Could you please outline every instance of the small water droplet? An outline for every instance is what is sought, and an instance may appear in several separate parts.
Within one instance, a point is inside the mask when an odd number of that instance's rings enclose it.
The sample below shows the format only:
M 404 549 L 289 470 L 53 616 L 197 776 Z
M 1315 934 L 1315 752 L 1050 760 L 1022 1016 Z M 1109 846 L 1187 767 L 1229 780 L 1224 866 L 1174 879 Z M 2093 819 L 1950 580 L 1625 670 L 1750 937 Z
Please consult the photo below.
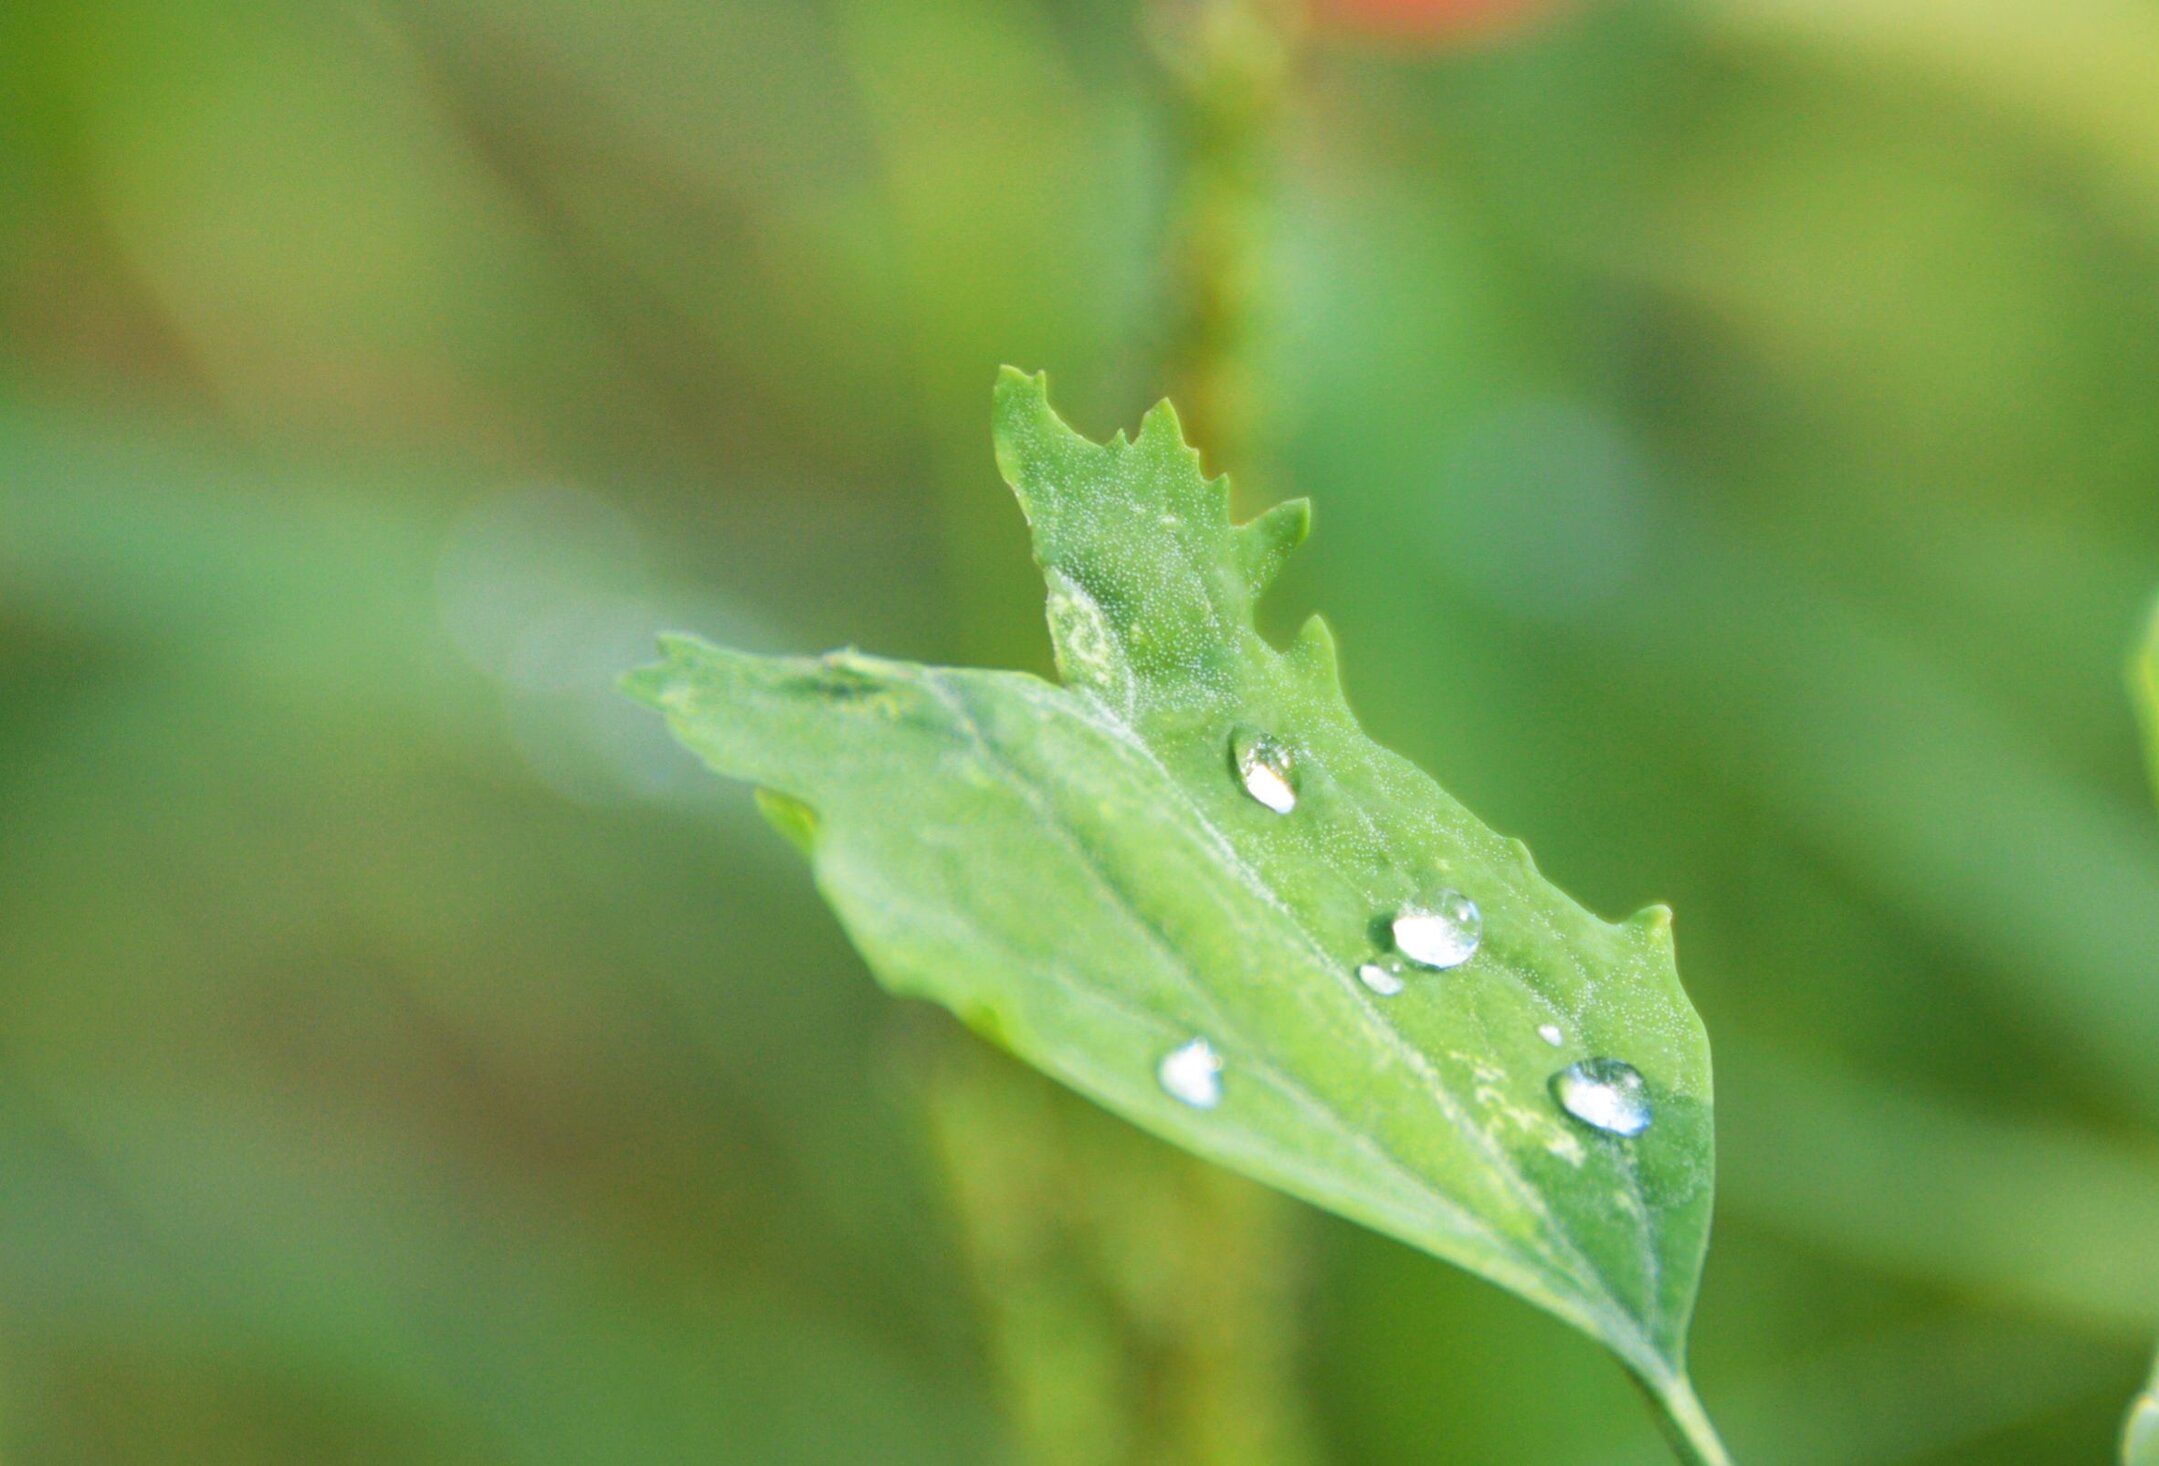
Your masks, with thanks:
M 1539 1027 L 1537 1031 L 1540 1038 L 1548 1044 L 1554 1047 L 1560 1047 L 1564 1041 L 1564 1034 L 1560 1027 L 1554 1024 L 1544 1024 Z
M 1248 794 L 1259 803 L 1278 814 L 1288 814 L 1294 809 L 1298 799 L 1297 757 L 1288 745 L 1271 735 L 1241 728 L 1233 735 L 1231 749 L 1236 774 Z
M 1221 1077 L 1224 1062 L 1205 1038 L 1195 1038 L 1173 1050 L 1161 1060 L 1157 1071 L 1160 1084 L 1171 1097 L 1197 1109 L 1212 1109 L 1221 1102 L 1223 1091 Z
M 1398 960 L 1389 959 L 1382 961 L 1370 961 L 1363 964 L 1357 969 L 1357 975 L 1367 988 L 1381 996 L 1389 997 L 1397 995 L 1404 990 L 1403 964 Z
M 1467 961 L 1477 951 L 1482 935 L 1482 915 L 1476 903 L 1458 890 L 1443 887 L 1402 908 L 1391 921 L 1396 946 L 1405 956 L 1421 965 L 1437 969 L 1453 968 Z
M 1592 1058 L 1566 1068 L 1553 1076 L 1550 1082 L 1551 1093 L 1564 1110 L 1578 1120 L 1598 1130 L 1623 1137 L 1637 1136 L 1650 1127 L 1654 1117 L 1645 1079 L 1634 1067 L 1615 1058 Z

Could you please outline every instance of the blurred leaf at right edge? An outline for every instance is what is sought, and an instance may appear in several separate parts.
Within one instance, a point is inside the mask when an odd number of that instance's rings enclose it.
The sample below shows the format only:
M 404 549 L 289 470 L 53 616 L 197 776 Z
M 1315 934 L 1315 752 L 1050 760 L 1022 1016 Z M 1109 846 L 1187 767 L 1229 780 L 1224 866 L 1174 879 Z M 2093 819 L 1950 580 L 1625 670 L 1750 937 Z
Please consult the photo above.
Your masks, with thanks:
M 2155 794 L 2159 794 L 2159 602 L 2155 602 L 2143 639 L 2131 666 L 2131 684 L 2143 725 Z M 2159 1466 L 2159 1362 L 2155 1362 L 2153 1379 L 2147 1391 L 2133 1404 L 2124 1431 L 2123 1454 L 2125 1466 Z
M 1253 605 L 1309 524 L 1301 501 L 1232 526 L 1225 479 L 1207 480 L 1166 402 L 1148 416 L 1136 440 L 1088 441 L 1050 411 L 1043 379 L 1007 370 L 996 391 L 997 459 L 1030 521 L 1063 687 L 1017 673 L 924 667 L 845 651 L 822 658 L 755 657 L 679 636 L 628 682 L 714 770 L 763 788 L 768 814 L 809 857 L 818 885 L 885 986 L 941 1003 L 1030 1063 L 1160 1137 L 1496 1280 L 1605 1343 L 1643 1383 L 1686 1460 L 1727 1460 L 1688 1380 L 1684 1346 L 1709 1225 L 1713 1168 L 1709 1044 L 1676 976 L 1669 913 L 1654 906 L 1617 925 L 1594 917 L 1541 877 L 1524 848 L 1484 827 L 1424 774 L 1366 737 L 1341 694 L 1331 634 L 1315 617 L 1283 652 L 1255 631 Z M 1423 966 L 1403 963 L 1421 945 L 1390 920 L 1410 907 L 1441 912 L 1467 894 Z
M 2132 661 L 2130 676 L 2133 697 L 2143 725 L 2147 755 L 2155 794 L 2159 796 L 2159 601 L 2155 601 L 2147 623 L 2143 641 Z
M 2124 1466 L 2159 1466 L 2159 1364 L 2155 1364 L 2153 1379 L 2149 1388 L 2133 1405 L 2124 1429 L 2123 1452 Z

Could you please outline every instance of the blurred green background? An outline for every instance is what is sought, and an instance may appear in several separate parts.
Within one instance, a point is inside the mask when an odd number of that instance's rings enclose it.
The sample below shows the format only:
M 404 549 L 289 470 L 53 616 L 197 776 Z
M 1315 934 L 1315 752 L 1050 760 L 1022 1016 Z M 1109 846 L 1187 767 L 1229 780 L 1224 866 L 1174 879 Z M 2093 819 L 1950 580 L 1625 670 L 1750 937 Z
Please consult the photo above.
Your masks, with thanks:
M 1703 1391 L 1744 1464 L 2103 1462 L 2159 1322 L 2159 834 L 2122 685 L 2124 655 L 2159 572 L 2159 15 L 2143 0 L 1617 0 L 1494 18 L 1464 0 L 1345 0 L 1228 43 L 1188 6 L 1046 0 L 232 0 L 17 0 L 0 8 L 0 1462 L 894 1463 L 1616 1466 L 1659 1459 L 1646 1412 L 1596 1350 L 1493 1288 L 1186 1162 L 1020 1075 L 942 1018 L 878 994 L 783 842 L 610 687 L 664 625 L 767 651 L 831 647 L 1047 669 L 1037 584 L 988 444 L 988 389 L 999 362 L 1048 368 L 1066 414 L 1102 436 L 1176 390 L 1246 510 L 1309 493 L 1318 529 L 1271 604 L 1277 630 L 1324 608 L 1359 712 L 1603 913 L 1666 899 L 1719 1062 L 1720 1207 L 1693 1350 Z

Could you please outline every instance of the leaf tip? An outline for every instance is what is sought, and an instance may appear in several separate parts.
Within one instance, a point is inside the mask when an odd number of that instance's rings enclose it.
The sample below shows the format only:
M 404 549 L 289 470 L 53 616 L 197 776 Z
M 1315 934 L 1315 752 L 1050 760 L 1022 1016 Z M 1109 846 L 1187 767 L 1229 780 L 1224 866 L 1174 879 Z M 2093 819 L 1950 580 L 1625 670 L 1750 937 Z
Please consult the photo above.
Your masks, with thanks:
M 1051 466 L 1059 453 L 1076 449 L 1101 450 L 1059 417 L 1049 403 L 1047 372 L 1029 374 L 1007 364 L 1001 368 L 993 392 L 993 446 L 998 469 L 1032 522 L 1037 509 L 1036 494 L 1054 492 L 1059 478 Z
M 718 650 L 713 644 L 692 633 L 680 632 L 659 632 L 655 639 L 658 650 L 667 662 L 688 662 Z
M 616 689 L 633 701 L 655 708 L 662 704 L 666 686 L 670 679 L 666 666 L 659 664 L 646 664 L 621 673 L 615 680 Z
M 755 804 L 766 822 L 806 856 L 812 854 L 819 825 L 816 813 L 809 805 L 793 797 L 767 787 L 759 787 L 754 792 Z
M 1669 944 L 1672 936 L 1674 915 L 1670 906 L 1660 902 L 1644 906 L 1627 918 L 1627 925 L 1655 939 Z
M 1292 553 L 1309 535 L 1312 515 L 1310 500 L 1299 498 L 1276 505 L 1238 528 L 1236 532 L 1243 560 L 1247 583 L 1255 597 L 1270 584 Z
M 1322 615 L 1315 613 L 1305 619 L 1285 656 L 1306 685 L 1340 697 L 1340 686 L 1336 641 L 1330 626 Z
M 1228 498 L 1228 483 L 1225 475 L 1206 480 L 1199 449 L 1187 440 L 1180 414 L 1171 400 L 1165 397 L 1157 402 L 1144 416 L 1132 447 L 1141 451 L 1161 455 L 1167 459 L 1189 463 L 1204 485 L 1226 509 Z
M 993 428 L 1000 447 L 1008 440 L 1023 436 L 1027 430 L 1041 428 L 1045 421 L 1063 426 L 1048 405 L 1047 372 L 1028 373 L 1007 364 L 1000 368 L 993 390 Z
M 1165 396 L 1146 412 L 1142 419 L 1138 441 L 1144 444 L 1186 446 L 1181 418 L 1172 401 Z
M 656 639 L 660 660 L 628 670 L 618 677 L 616 685 L 628 698 L 664 712 L 678 700 L 687 666 L 710 647 L 699 638 L 683 633 L 661 633 Z
M 1009 364 L 1000 367 L 993 389 L 994 420 L 1001 427 L 1009 416 L 1029 410 L 1047 410 L 1047 372 L 1029 373 Z

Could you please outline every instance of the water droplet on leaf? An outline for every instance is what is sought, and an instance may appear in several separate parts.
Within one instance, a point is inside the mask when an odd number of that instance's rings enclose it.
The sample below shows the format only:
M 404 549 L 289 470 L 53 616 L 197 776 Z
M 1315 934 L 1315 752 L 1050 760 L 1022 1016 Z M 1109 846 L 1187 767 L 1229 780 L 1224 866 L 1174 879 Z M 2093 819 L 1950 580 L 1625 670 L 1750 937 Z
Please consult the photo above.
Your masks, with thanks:
M 1212 1109 L 1221 1102 L 1223 1061 L 1206 1039 L 1196 1038 L 1173 1050 L 1161 1060 L 1157 1072 L 1159 1081 L 1167 1094 L 1183 1103 L 1198 1109 Z
M 1475 902 L 1457 890 L 1442 888 L 1403 908 L 1393 917 L 1392 930 L 1397 948 L 1414 963 L 1437 969 L 1452 968 L 1465 962 L 1477 951 L 1482 935 L 1482 915 Z
M 1650 1127 L 1654 1117 L 1645 1079 L 1633 1066 L 1613 1058 L 1593 1058 L 1568 1067 L 1551 1077 L 1551 1093 L 1564 1110 L 1579 1121 L 1601 1131 L 1624 1137 L 1637 1136 Z
M 1404 990 L 1403 964 L 1396 960 L 1366 962 L 1357 969 L 1358 977 L 1368 989 L 1381 996 L 1395 996 Z
M 1239 730 L 1233 735 L 1231 749 L 1235 771 L 1246 792 L 1259 803 L 1278 814 L 1286 814 L 1294 810 L 1298 797 L 1298 778 L 1295 754 L 1289 746 L 1271 735 L 1248 730 Z

